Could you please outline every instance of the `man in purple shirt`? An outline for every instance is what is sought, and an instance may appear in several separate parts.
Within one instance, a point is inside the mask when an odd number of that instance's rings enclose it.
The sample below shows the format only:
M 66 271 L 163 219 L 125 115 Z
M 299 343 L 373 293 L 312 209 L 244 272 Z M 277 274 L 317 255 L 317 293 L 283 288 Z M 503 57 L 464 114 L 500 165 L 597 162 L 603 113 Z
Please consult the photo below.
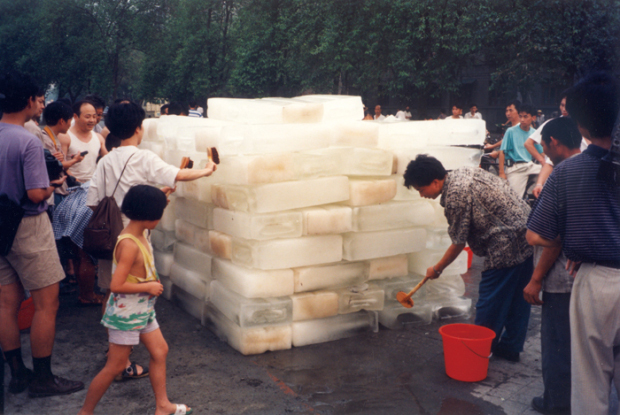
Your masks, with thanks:
M 56 187 L 64 182 L 65 178 L 49 182 L 41 141 L 24 128 L 24 124 L 40 111 L 40 105 L 35 98 L 39 89 L 29 76 L 13 72 L 0 75 L 0 111 L 4 114 L 0 120 L 0 196 L 5 195 L 24 210 L 24 215 L 20 223 L 11 248 L 6 256 L 0 256 L 0 346 L 12 372 L 8 389 L 9 393 L 19 393 L 28 388 L 30 397 L 41 397 L 73 393 L 84 388 L 84 383 L 63 379 L 51 373 L 51 357 L 55 334 L 55 320 L 58 307 L 58 297 L 59 283 L 65 276 L 58 257 L 50 221 L 46 212 L 48 199 Z M 19 308 L 24 298 L 24 289 L 30 290 L 35 308 L 30 334 L 33 366 L 34 372 L 25 366 L 22 359 L 20 337 L 17 318 Z

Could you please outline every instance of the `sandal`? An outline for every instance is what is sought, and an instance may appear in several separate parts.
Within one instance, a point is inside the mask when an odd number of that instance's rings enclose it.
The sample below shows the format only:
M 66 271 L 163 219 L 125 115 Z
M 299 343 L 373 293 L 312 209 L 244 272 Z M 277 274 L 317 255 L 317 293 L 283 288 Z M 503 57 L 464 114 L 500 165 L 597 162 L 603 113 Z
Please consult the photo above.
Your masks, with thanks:
M 183 404 L 175 404 L 176 406 L 176 411 L 172 414 L 169 415 L 189 415 L 193 413 L 193 409 L 192 408 L 188 408 L 187 405 Z
M 145 377 L 149 375 L 149 369 L 141 367 L 143 372 L 138 373 L 138 365 L 134 362 L 132 362 L 129 367 L 125 368 L 122 373 L 115 378 L 115 381 L 122 381 L 141 378 Z
M 103 296 L 98 296 L 100 295 L 93 294 L 93 297 L 90 299 L 85 299 L 80 296 L 78 298 L 79 305 L 84 306 L 101 306 L 103 303 Z

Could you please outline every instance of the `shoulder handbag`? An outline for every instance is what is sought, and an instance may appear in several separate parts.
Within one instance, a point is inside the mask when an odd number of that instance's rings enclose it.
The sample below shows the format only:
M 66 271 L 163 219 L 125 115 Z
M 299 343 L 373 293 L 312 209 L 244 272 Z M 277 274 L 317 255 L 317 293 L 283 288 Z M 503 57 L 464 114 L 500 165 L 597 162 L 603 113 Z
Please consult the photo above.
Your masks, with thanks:
M 0 256 L 6 256 L 10 251 L 19 226 L 24 215 L 24 210 L 21 206 L 9 199 L 7 195 L 0 195 Z
M 111 196 L 105 196 L 98 204 L 93 213 L 89 222 L 84 231 L 84 235 L 83 250 L 95 258 L 105 260 L 112 260 L 115 246 L 118 237 L 123 228 L 121 213 L 114 196 L 127 165 L 134 153 L 127 160 Z M 105 188 L 105 169 L 103 169 L 104 177 L 104 190 Z

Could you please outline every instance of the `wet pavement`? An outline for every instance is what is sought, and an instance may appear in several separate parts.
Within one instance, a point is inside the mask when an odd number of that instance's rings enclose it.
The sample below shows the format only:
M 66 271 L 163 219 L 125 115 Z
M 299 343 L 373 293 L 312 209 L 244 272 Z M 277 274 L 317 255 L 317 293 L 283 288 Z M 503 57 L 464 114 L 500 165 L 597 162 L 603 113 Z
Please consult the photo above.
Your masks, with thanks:
M 467 415 L 502 414 L 535 414 L 530 408 L 531 399 L 543 393 L 540 365 L 540 307 L 533 307 L 525 349 L 518 364 L 491 358 L 487 380 L 475 383 L 460 382 L 447 377 L 444 367 L 442 341 L 437 329 L 442 325 L 457 322 L 473 322 L 473 311 L 470 319 L 448 320 L 425 326 L 411 326 L 397 332 L 381 328 L 379 332 L 331 342 L 252 356 L 242 356 L 183 311 L 163 298 L 156 303 L 158 320 L 170 348 L 168 359 L 168 393 L 171 401 L 191 405 L 195 414 L 452 414 Z M 75 298 L 62 297 L 57 323 L 57 332 L 53 360 L 54 374 L 89 383 L 104 364 L 107 341 L 105 332 L 98 322 L 100 310 L 96 307 L 77 307 Z M 113 384 L 97 407 L 96 414 L 154 414 L 154 397 L 147 378 Z M 5 414 L 76 414 L 86 395 L 86 390 L 68 396 L 36 399 L 29 399 L 26 393 L 5 396 Z M 482 260 L 475 257 L 473 267 L 464 277 L 467 289 L 466 296 L 476 300 Z M 138 346 L 132 356 L 133 360 L 147 365 L 148 355 L 144 347 Z M 28 334 L 23 334 L 24 360 L 30 366 Z

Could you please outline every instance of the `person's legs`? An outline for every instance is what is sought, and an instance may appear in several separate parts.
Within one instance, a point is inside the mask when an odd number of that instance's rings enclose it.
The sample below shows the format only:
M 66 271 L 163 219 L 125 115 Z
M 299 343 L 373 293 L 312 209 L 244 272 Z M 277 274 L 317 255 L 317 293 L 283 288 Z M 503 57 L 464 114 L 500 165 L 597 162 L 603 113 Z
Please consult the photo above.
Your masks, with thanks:
M 503 300 L 506 298 L 505 279 L 502 270 L 491 269 L 482 272 L 482 276 L 479 286 L 479 298 L 476 304 L 476 309 L 475 324 L 483 326 L 493 330 L 496 334 L 492 347 L 492 351 L 500 339 L 509 310 L 510 302 Z
M 95 408 L 97 404 L 103 396 L 116 376 L 123 371 L 126 362 L 131 351 L 132 345 L 119 345 L 110 343 L 108 356 L 106 364 L 93 380 L 90 385 L 83 406 L 80 411 L 79 415 L 93 414 Z
M 84 304 L 102 304 L 102 298 L 98 296 L 94 293 L 95 279 L 96 268 L 90 256 L 77 246 L 74 246 L 78 259 L 77 276 L 76 274 L 79 290 L 79 301 Z
M 58 295 L 59 284 L 55 283 L 47 287 L 31 291 L 35 310 L 30 333 L 31 346 L 33 358 L 37 358 L 50 356 L 53 348 L 55 333 L 55 324 L 56 316 L 59 304 Z
M 506 174 L 507 180 L 510 186 L 518 195 L 521 199 L 524 196 L 529 175 L 527 172 L 527 167 L 526 163 L 522 163 L 506 169 Z
M 11 379 L 8 388 L 9 392 L 15 394 L 23 392 L 29 385 L 33 376 L 33 372 L 26 367 L 23 362 L 20 337 L 17 317 L 20 305 L 24 297 L 24 292 L 21 283 L 18 281 L 8 285 L 3 285 L 0 291 L 0 345 L 10 369 L 11 375 Z

